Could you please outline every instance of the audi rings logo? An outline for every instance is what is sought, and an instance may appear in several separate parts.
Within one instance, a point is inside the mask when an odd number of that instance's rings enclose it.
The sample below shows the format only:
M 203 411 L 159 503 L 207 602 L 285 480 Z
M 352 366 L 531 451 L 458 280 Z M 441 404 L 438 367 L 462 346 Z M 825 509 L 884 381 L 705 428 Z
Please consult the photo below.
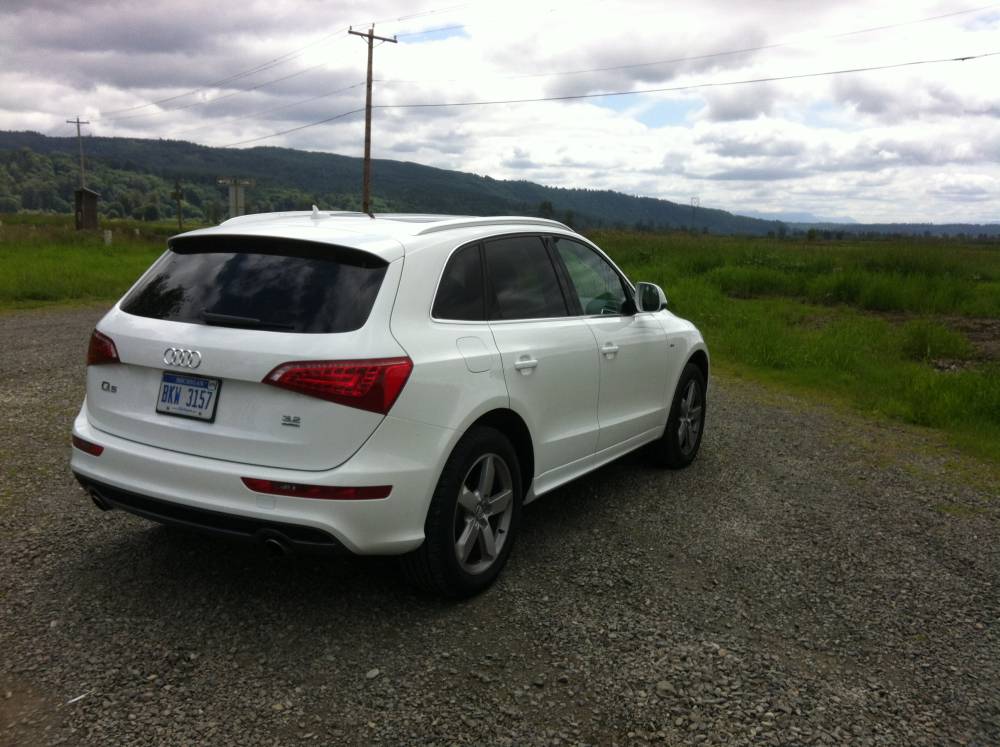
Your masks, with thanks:
M 193 350 L 174 348 L 169 348 L 164 351 L 163 361 L 166 365 L 182 367 L 193 369 L 198 368 L 202 360 L 202 355 L 199 351 Z

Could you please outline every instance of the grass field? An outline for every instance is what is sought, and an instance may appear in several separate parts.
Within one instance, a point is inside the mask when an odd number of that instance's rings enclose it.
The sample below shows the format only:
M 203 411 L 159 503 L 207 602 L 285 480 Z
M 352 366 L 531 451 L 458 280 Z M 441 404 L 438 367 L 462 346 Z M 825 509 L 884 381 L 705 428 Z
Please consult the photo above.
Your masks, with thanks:
M 931 239 L 907 239 L 817 242 L 681 234 L 656 235 L 625 232 L 592 232 L 591 237 L 619 262 L 633 280 L 655 281 L 666 289 L 672 311 L 697 323 L 707 339 L 717 370 L 792 388 L 890 418 L 939 429 L 966 450 L 1000 463 L 1000 244 Z M 177 231 L 169 224 L 110 222 L 114 244 L 106 248 L 100 234 L 73 231 L 65 217 L 4 216 L 0 234 L 0 310 L 116 299 L 163 249 L 165 237 Z
M 0 215 L 3 224 L 0 228 L 0 309 L 30 308 L 58 303 L 116 300 L 164 249 L 165 238 L 171 234 L 168 224 L 146 224 L 122 221 L 106 221 L 103 227 L 112 231 L 112 245 L 105 247 L 103 232 L 75 231 L 66 216 Z
M 664 236 L 608 232 L 591 235 L 635 279 L 660 283 L 667 292 L 673 312 L 696 321 L 706 338 L 716 366 L 732 373 L 777 383 L 844 402 L 865 411 L 944 431 L 965 449 L 1000 463 L 1000 244 L 921 239 L 814 242 L 673 234 Z M 966 327 L 977 330 L 976 340 L 968 338 Z

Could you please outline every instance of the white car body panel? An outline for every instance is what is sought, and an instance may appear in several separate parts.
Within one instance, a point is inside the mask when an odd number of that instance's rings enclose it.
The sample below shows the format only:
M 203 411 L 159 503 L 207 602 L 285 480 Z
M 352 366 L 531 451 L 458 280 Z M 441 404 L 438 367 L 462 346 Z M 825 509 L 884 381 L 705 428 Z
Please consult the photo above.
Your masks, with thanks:
M 503 369 L 512 409 L 522 417 L 531 433 L 536 455 L 535 466 L 536 475 L 592 455 L 598 441 L 597 403 L 599 380 L 599 367 L 594 338 L 585 319 L 578 318 L 493 322 L 490 326 L 503 362 Z
M 363 444 L 382 420 L 381 415 L 312 398 L 260 383 L 271 370 L 287 361 L 302 360 L 393 357 L 406 354 L 392 338 L 385 333 L 403 261 L 390 263 L 370 316 L 361 330 L 337 334 L 300 334 L 240 329 L 157 320 L 125 313 L 117 305 L 97 326 L 115 341 L 122 364 L 89 367 L 87 387 L 90 423 L 105 433 L 152 446 L 230 461 L 292 469 L 325 470 L 343 463 Z M 199 350 L 204 358 L 194 374 L 221 380 L 215 423 L 161 415 L 151 408 L 157 397 L 162 373 L 170 368 L 163 363 L 164 350 L 171 347 Z M 283 427 L 285 417 L 298 418 L 299 427 Z
M 659 427 L 661 431 L 667 420 L 669 401 L 664 398 L 662 379 L 649 373 L 669 370 L 671 353 L 666 343 L 666 335 L 662 325 L 653 313 L 646 312 L 628 316 L 588 318 L 588 323 L 596 338 L 600 359 L 600 389 L 598 411 L 599 434 L 597 452 L 628 440 L 631 436 Z
M 136 493 L 192 507 L 260 519 L 295 523 L 328 531 L 351 552 L 358 554 L 400 554 L 416 548 L 422 542 L 424 518 L 433 488 L 454 434 L 449 430 L 388 416 L 361 450 L 338 469 L 321 472 L 261 468 L 150 447 L 97 431 L 89 422 L 86 403 L 74 423 L 73 434 L 104 447 L 104 452 L 97 458 L 74 448 L 71 461 L 73 471 L 87 478 Z M 241 477 L 256 477 L 295 483 L 353 485 L 393 484 L 393 492 L 386 499 L 358 501 L 327 501 L 256 493 L 243 485 Z
M 357 331 L 334 334 L 304 334 L 217 327 L 144 318 L 113 308 L 96 327 L 114 341 L 122 363 L 88 367 L 86 399 L 73 427 L 74 435 L 105 449 L 99 457 L 74 448 L 70 467 L 86 481 L 193 508 L 320 529 L 357 554 L 401 554 L 421 545 L 429 502 L 447 458 L 465 432 L 482 417 L 496 412 L 515 413 L 530 433 L 534 469 L 526 478 L 525 503 L 661 436 L 679 375 L 694 353 L 708 351 L 695 326 L 665 310 L 632 315 L 490 322 L 434 320 L 431 310 L 444 267 L 455 249 L 484 238 L 520 233 L 581 237 L 557 222 L 528 218 L 463 218 L 436 216 L 378 216 L 313 212 L 246 216 L 184 236 L 260 236 L 324 243 L 370 252 L 389 264 L 367 321 Z M 288 361 L 333 360 L 409 356 L 414 368 L 387 416 L 271 387 L 260 382 L 273 368 Z M 195 374 L 223 381 L 215 422 L 209 423 L 157 414 L 153 406 L 168 347 L 199 349 L 204 361 Z M 242 477 L 314 485 L 349 486 L 393 485 L 388 498 L 368 500 L 322 500 L 257 493 L 243 485 Z M 299 428 L 282 427 L 282 416 L 300 417 Z M 601 351 L 608 343 L 618 348 L 612 356 Z

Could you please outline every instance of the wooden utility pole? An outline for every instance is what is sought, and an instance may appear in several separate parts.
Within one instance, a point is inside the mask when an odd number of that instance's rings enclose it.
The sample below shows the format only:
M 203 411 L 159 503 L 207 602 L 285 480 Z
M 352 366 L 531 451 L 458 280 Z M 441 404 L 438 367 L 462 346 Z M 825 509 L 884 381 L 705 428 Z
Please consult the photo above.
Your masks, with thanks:
M 356 35 L 367 40 L 368 53 L 367 62 L 366 104 L 365 125 L 365 141 L 363 171 L 362 200 L 362 211 L 372 216 L 370 200 L 371 166 L 371 126 L 372 104 L 373 56 L 374 40 L 379 40 L 384 42 L 397 43 L 396 37 L 388 38 L 374 35 L 374 28 L 372 25 L 367 32 L 359 32 L 349 28 L 349 34 Z
M 182 212 L 182 208 L 183 192 L 179 180 L 175 180 L 175 188 L 171 195 L 172 198 L 176 200 L 177 206 L 177 210 L 178 230 L 183 231 Z
M 81 188 L 86 188 L 85 177 L 84 157 L 82 144 L 81 125 L 89 124 L 89 121 L 81 121 L 78 116 L 73 120 L 66 120 L 67 123 L 76 125 L 78 140 L 80 164 L 80 184 Z

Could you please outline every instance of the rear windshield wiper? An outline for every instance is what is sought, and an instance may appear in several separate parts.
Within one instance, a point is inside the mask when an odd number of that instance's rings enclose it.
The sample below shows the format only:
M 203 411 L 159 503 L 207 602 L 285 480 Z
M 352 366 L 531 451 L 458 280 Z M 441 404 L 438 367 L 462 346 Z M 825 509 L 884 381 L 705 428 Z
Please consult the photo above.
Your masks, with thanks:
M 211 325 L 222 326 L 228 326 L 260 329 L 289 330 L 295 329 L 294 325 L 286 323 L 266 321 L 257 318 L 225 314 L 207 311 L 203 311 L 200 316 L 205 322 Z

